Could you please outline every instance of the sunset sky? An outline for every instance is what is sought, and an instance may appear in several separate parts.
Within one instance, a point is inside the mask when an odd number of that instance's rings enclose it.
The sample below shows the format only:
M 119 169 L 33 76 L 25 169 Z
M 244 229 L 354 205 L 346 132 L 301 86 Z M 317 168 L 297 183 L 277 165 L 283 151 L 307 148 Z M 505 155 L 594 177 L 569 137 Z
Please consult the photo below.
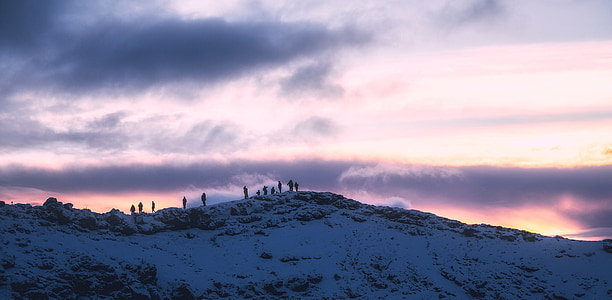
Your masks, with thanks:
M 150 1 L 1 1 L 0 11 L 0 201 L 39 205 L 49 196 L 103 213 L 114 207 L 126 211 L 141 200 L 149 211 L 151 199 L 160 207 L 179 206 L 185 194 L 193 206 L 198 205 L 200 193 L 206 192 L 211 204 L 240 198 L 245 184 L 252 194 L 263 186 L 296 179 L 302 189 L 335 192 L 368 203 L 417 209 L 469 223 L 486 223 L 581 239 L 612 238 L 612 2 L 608 0 L 575 0 L 283 1 Z

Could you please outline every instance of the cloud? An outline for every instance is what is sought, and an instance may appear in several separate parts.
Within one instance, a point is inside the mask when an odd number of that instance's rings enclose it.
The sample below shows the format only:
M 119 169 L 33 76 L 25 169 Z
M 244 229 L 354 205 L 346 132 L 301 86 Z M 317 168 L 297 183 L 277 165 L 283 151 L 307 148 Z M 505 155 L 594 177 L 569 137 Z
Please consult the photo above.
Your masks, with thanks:
M 471 0 L 473 1 L 448 2 L 439 13 L 437 19 L 441 24 L 445 24 L 447 26 L 452 26 L 465 25 L 482 22 L 491 21 L 496 19 L 505 14 L 506 10 L 503 4 L 498 0 Z
M 434 178 L 442 178 L 447 179 L 453 177 L 461 176 L 461 171 L 457 168 L 416 165 L 393 165 L 377 164 L 372 166 L 351 167 L 340 175 L 339 181 L 347 181 L 352 179 L 381 178 L 383 182 L 388 180 L 393 176 L 417 178 L 427 177 Z
M 479 211 L 490 209 L 518 209 L 526 207 L 539 207 L 552 210 L 582 224 L 587 228 L 612 227 L 612 186 L 608 183 L 612 175 L 612 167 L 586 167 L 566 169 L 541 168 L 535 169 L 488 167 L 456 167 L 400 166 L 392 167 L 375 164 L 336 160 L 332 161 L 311 159 L 294 161 L 234 161 L 229 163 L 212 161 L 183 165 L 163 164 L 157 165 L 135 164 L 107 166 L 69 167 L 59 170 L 53 170 L 12 165 L 0 167 L 0 189 L 24 188 L 62 193 L 94 193 L 117 194 L 132 192 L 164 193 L 185 190 L 205 190 L 228 191 L 236 188 L 235 195 L 241 195 L 241 187 L 246 184 L 252 193 L 265 184 L 275 184 L 280 179 L 285 185 L 289 178 L 299 182 L 302 190 L 333 191 L 377 204 L 417 208 L 423 205 L 430 207 L 443 206 Z
M 332 65 L 329 63 L 324 63 L 320 62 L 304 66 L 301 67 L 295 70 L 292 75 L 281 81 L 281 90 L 282 94 L 289 98 L 294 97 L 300 98 L 309 96 L 313 96 L 317 98 L 334 98 L 341 97 L 345 90 L 339 85 L 331 83 L 330 79 L 332 71 Z
M 63 10 L 63 6 L 69 2 L 65 1 L 57 1 L 53 0 L 43 1 L 22 0 L 24 1 L 4 1 L 0 2 L 0 50 L 26 51 L 34 47 L 38 46 L 45 33 L 49 32 L 57 20 L 58 14 Z
M 51 2 L 41 6 L 28 2 L 21 5 L 9 5 L 3 15 L 9 15 L 12 11 L 18 16 L 2 19 L 6 26 L 1 26 L 0 38 L 6 42 L 0 45 L 0 65 L 5 65 L 10 72 L 3 72 L 0 78 L 4 83 L 1 88 L 5 92 L 18 90 L 39 89 L 72 94 L 82 92 L 106 91 L 123 92 L 140 92 L 144 89 L 178 83 L 190 83 L 209 84 L 232 79 L 267 68 L 277 67 L 299 58 L 312 58 L 343 47 L 361 44 L 367 40 L 367 36 L 352 28 L 331 29 L 321 24 L 302 22 L 227 21 L 219 18 L 185 19 L 178 16 L 145 15 L 122 18 L 113 15 L 89 14 L 99 19 L 84 21 L 64 11 L 77 10 L 66 5 L 55 5 Z M 7 47 L 15 43 L 25 50 L 18 53 L 9 51 Z M 40 16 L 39 21 L 24 21 Z M 17 32 L 8 29 L 15 27 Z
M 195 186 L 211 188 L 226 187 L 228 183 L 239 185 L 257 182 L 269 179 L 275 182 L 279 180 L 287 181 L 292 178 L 302 183 L 302 187 L 320 190 L 332 190 L 336 183 L 338 175 L 351 164 L 347 162 L 311 160 L 290 162 L 273 162 L 239 161 L 228 163 L 210 161 L 201 163 L 185 165 L 173 165 L 169 164 L 159 165 L 130 164 L 126 165 L 79 167 L 67 167 L 61 170 L 52 170 L 19 166 L 8 166 L 0 167 L 0 173 L 1 177 L 0 186 L 16 186 L 63 192 L 105 192 L 112 191 L 117 193 L 131 191 L 170 191 Z
M 328 137 L 336 135 L 340 131 L 340 127 L 332 119 L 314 116 L 313 116 L 296 124 L 291 131 L 291 136 L 292 136 L 298 139 L 304 139 L 311 140 L 318 137 Z
M 67 149 L 73 151 L 77 148 L 90 153 L 118 153 L 125 150 L 143 151 L 156 154 L 181 153 L 201 154 L 206 153 L 228 153 L 247 147 L 251 142 L 240 126 L 229 122 L 205 120 L 182 128 L 175 128 L 167 124 L 173 121 L 167 118 L 136 120 L 126 120 L 131 115 L 127 112 L 114 112 L 88 120 L 73 119 L 66 129 L 58 129 L 50 127 L 42 122 L 29 117 L 15 116 L 0 116 L 0 148 L 1 152 L 14 152 L 26 149 L 30 151 L 41 150 L 60 153 Z

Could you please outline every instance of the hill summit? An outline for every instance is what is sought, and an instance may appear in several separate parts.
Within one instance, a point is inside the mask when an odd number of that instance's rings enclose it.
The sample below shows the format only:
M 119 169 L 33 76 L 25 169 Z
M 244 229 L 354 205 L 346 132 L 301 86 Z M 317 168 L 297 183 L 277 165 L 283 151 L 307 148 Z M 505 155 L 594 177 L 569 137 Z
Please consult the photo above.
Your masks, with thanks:
M 169 208 L 153 213 L 127 215 L 117 210 L 101 214 L 79 209 L 50 198 L 41 206 L 0 204 L 0 298 L 29 299 L 213 299 L 225 298 L 278 299 L 310 298 L 325 299 L 365 298 L 403 298 L 570 299 L 584 297 L 591 299 L 612 297 L 611 241 L 591 242 L 570 240 L 560 237 L 547 237 L 523 231 L 486 225 L 470 225 L 419 211 L 363 204 L 336 194 L 312 192 L 287 192 L 201 207 L 184 209 Z

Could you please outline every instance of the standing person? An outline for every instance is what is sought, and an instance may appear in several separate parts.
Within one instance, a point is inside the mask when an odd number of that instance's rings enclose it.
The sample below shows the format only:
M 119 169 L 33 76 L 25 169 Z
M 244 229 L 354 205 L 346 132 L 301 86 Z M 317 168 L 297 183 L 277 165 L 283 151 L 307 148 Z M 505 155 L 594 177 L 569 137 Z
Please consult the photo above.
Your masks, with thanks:
M 297 181 L 294 183 L 295 189 L 295 191 L 298 192 L 299 183 Z
M 156 212 L 155 211 L 155 203 L 156 202 L 152 201 L 152 206 L 151 204 L 152 208 L 152 213 Z
M 271 190 L 271 194 L 275 194 L 275 187 L 272 187 Z
M 267 195 L 268 190 L 267 192 L 267 186 L 264 186 L 263 189 L 263 195 Z
M 288 183 L 288 184 L 290 191 L 293 191 L 294 184 L 292 180 L 291 179 Z
M 281 193 L 282 193 L 282 184 L 280 180 L 278 182 L 278 192 Z
M 257 190 L 256 194 L 258 195 L 256 196 L 260 196 L 261 192 L 260 194 L 260 190 Z
M 244 186 L 243 189 L 244 195 L 244 199 L 247 199 L 248 197 L 248 190 L 246 186 Z
M 140 213 L 142 213 L 143 209 L 143 205 L 142 202 L 139 202 L 138 206 L 139 212 Z
M 130 210 L 131 214 L 134 214 L 135 212 L 135 207 L 132 203 Z
M 206 195 L 204 192 L 201 197 L 201 199 L 203 206 L 206 206 Z
M 183 209 L 186 209 L 186 205 L 187 201 L 186 197 L 184 196 L 182 200 L 183 205 Z

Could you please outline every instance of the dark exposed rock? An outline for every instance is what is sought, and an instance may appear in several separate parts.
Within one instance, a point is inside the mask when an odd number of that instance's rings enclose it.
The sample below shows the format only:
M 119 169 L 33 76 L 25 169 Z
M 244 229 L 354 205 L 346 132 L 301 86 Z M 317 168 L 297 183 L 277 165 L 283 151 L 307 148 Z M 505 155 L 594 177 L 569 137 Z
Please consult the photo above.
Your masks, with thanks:
M 276 281 L 278 282 L 270 283 L 266 283 L 264 286 L 264 291 L 268 294 L 275 296 L 280 296 L 286 293 L 286 292 L 280 289 L 283 285 L 283 282 L 281 281 Z
M 463 236 L 468 237 L 474 237 L 478 236 L 475 234 L 479 233 L 479 231 L 475 229 L 471 228 L 465 228 L 461 233 Z
M 0 260 L 0 266 L 5 269 L 9 269 L 15 267 L 15 256 L 11 255 L 7 255 L 9 256 L 1 257 Z
M 171 299 L 176 300 L 191 300 L 195 299 L 195 297 L 187 285 L 183 284 L 174 289 L 173 290 L 171 294 Z
M 612 239 L 606 239 L 602 241 L 602 244 L 603 250 L 609 253 L 612 253 Z
M 175 208 L 171 208 L 167 209 L 161 210 L 156 213 L 156 219 L 162 222 L 167 225 L 169 230 L 180 230 L 189 228 L 190 223 L 190 219 L 189 215 L 186 210 Z
M 290 278 L 287 283 L 287 287 L 291 290 L 295 292 L 303 292 L 307 290 L 309 288 L 310 284 L 308 280 L 303 278 Z
M 76 223 L 79 227 L 84 228 L 90 230 L 94 230 L 98 229 L 97 220 L 94 215 L 91 213 L 89 214 L 82 214 L 77 217 Z
M 57 199 L 53 197 L 49 197 L 44 203 L 43 206 L 45 207 L 53 205 L 58 203 L 58 200 Z

